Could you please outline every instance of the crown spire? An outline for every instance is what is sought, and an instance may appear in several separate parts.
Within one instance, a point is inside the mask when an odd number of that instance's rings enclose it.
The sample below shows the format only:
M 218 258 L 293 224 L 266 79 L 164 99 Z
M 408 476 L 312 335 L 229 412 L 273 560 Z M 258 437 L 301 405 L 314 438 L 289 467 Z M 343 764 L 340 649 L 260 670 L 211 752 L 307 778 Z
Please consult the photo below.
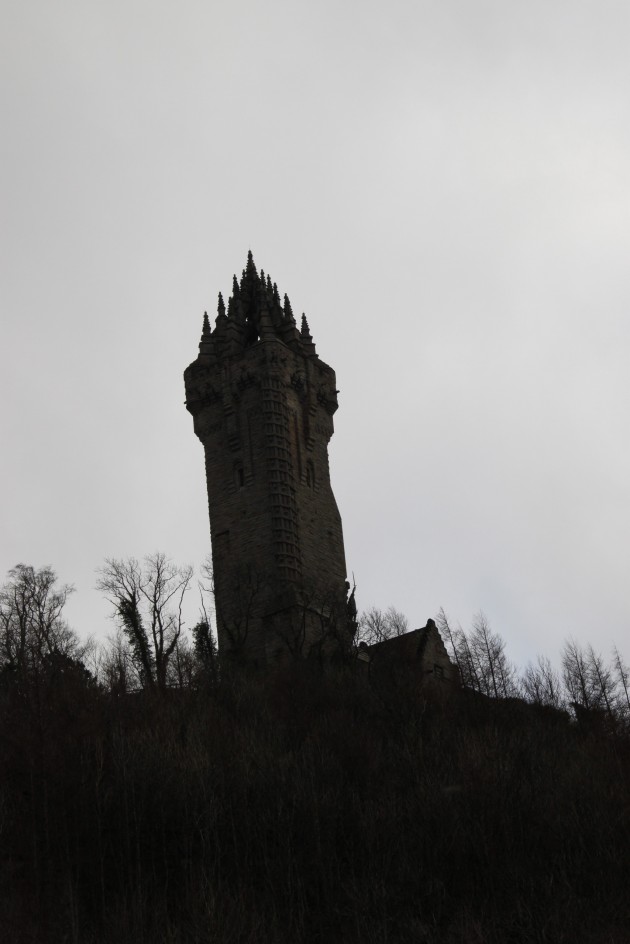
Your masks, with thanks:
M 305 314 L 303 312 L 302 316 L 300 336 L 301 337 L 302 347 L 305 353 L 315 355 L 316 353 L 315 345 L 313 341 Z
M 257 270 L 251 248 L 247 254 L 246 264 L 241 277 L 233 276 L 231 294 L 226 299 L 220 291 L 218 297 L 216 323 L 214 327 L 204 314 L 204 336 L 214 338 L 217 334 L 217 341 L 229 335 L 230 342 L 227 347 L 217 347 L 217 356 L 232 356 L 232 352 L 254 344 L 257 340 L 276 336 L 290 347 L 310 356 L 317 354 L 306 316 L 302 315 L 301 325 L 297 322 L 288 295 L 281 296 L 277 283 L 273 281 L 269 273 L 263 269 Z
M 217 308 L 217 317 L 215 321 L 215 331 L 221 331 L 225 325 L 227 323 L 228 319 L 226 315 L 225 305 L 223 301 L 222 295 L 223 294 L 219 293 Z
M 214 357 L 214 345 L 211 328 L 207 312 L 204 310 L 202 333 L 199 345 L 199 354 L 207 361 L 208 357 Z
M 245 270 L 244 270 L 246 275 L 258 275 L 254 261 L 253 256 L 251 249 L 248 251 L 247 262 Z

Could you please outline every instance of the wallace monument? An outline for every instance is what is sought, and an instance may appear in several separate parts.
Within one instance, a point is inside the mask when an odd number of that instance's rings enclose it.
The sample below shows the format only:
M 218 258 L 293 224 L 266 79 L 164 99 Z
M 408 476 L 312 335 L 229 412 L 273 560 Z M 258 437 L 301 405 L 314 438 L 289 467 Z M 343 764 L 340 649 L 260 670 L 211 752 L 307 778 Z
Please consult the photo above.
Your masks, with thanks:
M 349 651 L 356 626 L 353 597 L 349 600 L 341 519 L 329 480 L 328 443 L 333 433 L 333 415 L 338 407 L 335 372 L 319 358 L 304 315 L 299 329 L 286 294 L 281 302 L 276 284 L 256 267 L 250 250 L 240 283 L 235 276 L 227 308 L 220 293 L 214 330 L 205 314 L 198 357 L 185 371 L 186 405 L 194 419 L 194 429 L 204 447 L 211 533 L 217 629 L 220 651 L 260 667 L 290 656 Z
M 432 618 L 420 629 L 367 646 L 353 646 L 357 625 L 354 592 L 347 581 L 341 520 L 329 479 L 328 444 L 333 433 L 333 416 L 338 407 L 335 372 L 319 358 L 304 314 L 299 329 L 286 294 L 281 302 L 276 284 L 256 267 L 250 250 L 240 281 L 235 277 L 227 308 L 220 293 L 214 330 L 205 314 L 198 357 L 185 371 L 186 405 L 194 420 L 194 430 L 204 446 L 211 535 L 217 633 L 221 656 L 256 667 L 269 666 L 290 658 L 320 657 L 327 660 L 355 655 L 362 664 L 396 660 L 415 665 L 425 680 L 457 681 L 457 675 Z

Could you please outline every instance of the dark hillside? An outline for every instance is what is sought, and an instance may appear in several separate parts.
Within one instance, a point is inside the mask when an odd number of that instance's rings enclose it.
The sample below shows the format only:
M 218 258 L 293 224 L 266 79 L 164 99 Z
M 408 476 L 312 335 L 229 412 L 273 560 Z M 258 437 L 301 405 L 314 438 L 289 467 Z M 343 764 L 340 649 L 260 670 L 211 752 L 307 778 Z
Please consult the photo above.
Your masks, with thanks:
M 480 698 L 431 699 L 411 683 L 375 689 L 353 672 L 325 678 L 304 664 L 263 683 L 259 680 L 225 681 L 210 691 L 182 691 L 158 700 L 143 694 L 115 697 L 75 672 L 54 673 L 27 688 L 5 681 L 0 712 L 1 856 L 0 924 L 6 941 L 120 944 L 199 942 L 266 944 L 289 942 L 512 944 L 626 944 L 630 939 L 630 744 L 621 735 L 581 729 L 560 711 Z

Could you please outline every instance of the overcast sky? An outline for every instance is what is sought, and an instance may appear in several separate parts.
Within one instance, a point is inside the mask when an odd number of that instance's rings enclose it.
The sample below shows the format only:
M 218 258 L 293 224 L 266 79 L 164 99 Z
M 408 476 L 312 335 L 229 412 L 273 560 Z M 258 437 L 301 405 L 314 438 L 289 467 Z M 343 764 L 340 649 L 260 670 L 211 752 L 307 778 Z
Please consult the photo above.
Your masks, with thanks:
M 340 404 L 330 452 L 332 482 L 343 519 L 348 567 L 357 579 L 359 607 L 395 605 L 418 627 L 441 607 L 464 626 L 481 609 L 521 665 L 540 651 L 554 658 L 568 634 L 607 652 L 614 640 L 629 656 L 630 408 L 630 6 L 627 1 L 354 0 L 205 2 L 150 0 L 3 0 L 0 32 L 2 404 L 0 423 L 1 574 L 18 562 L 50 565 L 77 590 L 67 612 L 74 629 L 102 637 L 113 630 L 94 580 L 102 559 L 165 551 L 181 563 L 200 563 L 210 548 L 202 451 L 184 406 L 183 370 L 196 355 L 204 308 L 214 315 L 218 290 L 227 294 L 251 247 L 256 262 L 308 317 L 319 355 L 336 370 Z

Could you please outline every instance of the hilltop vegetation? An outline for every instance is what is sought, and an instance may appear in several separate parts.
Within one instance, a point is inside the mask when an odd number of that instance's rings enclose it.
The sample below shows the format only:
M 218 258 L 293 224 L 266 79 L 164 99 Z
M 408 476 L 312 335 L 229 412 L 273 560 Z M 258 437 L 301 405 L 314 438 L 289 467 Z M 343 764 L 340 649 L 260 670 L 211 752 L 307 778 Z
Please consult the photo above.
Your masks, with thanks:
M 197 627 L 197 647 L 189 647 L 190 671 L 171 674 L 169 686 L 148 684 L 132 693 L 115 673 L 97 678 L 84 664 L 90 656 L 65 626 L 54 581 L 40 580 L 45 605 L 21 610 L 24 620 L 15 622 L 17 604 L 40 571 L 14 571 L 0 598 L 3 667 L 0 686 L 0 924 L 5 939 L 14 942 L 75 942 L 101 944 L 205 942 L 384 944 L 390 942 L 626 944 L 630 909 L 627 892 L 630 840 L 630 743 L 621 685 L 602 685 L 587 652 L 577 648 L 588 705 L 580 719 L 561 702 L 574 700 L 557 677 L 559 704 L 552 704 L 544 684 L 545 660 L 530 672 L 526 701 L 500 685 L 496 658 L 483 676 L 472 634 L 463 634 L 480 684 L 453 691 L 422 687 L 412 665 L 372 676 L 351 663 L 323 673 L 317 665 L 298 661 L 263 678 L 231 673 L 219 664 L 206 629 Z M 454 629 L 454 641 L 464 661 L 465 643 Z

